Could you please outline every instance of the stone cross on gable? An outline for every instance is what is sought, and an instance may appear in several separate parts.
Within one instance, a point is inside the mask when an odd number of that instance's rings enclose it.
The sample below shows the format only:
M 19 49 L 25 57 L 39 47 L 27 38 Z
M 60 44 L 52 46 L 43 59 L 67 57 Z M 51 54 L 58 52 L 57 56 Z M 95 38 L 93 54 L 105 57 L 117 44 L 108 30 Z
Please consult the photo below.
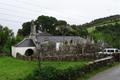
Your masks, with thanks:
M 31 36 L 36 35 L 36 27 L 33 20 L 31 22 L 31 30 L 30 35 L 33 35 Z
M 35 26 L 33 19 L 31 22 L 31 28 L 30 32 L 31 30 L 30 34 L 29 38 L 30 38 L 34 41 L 36 41 L 36 33 L 37 35 L 36 30 L 36 24 Z

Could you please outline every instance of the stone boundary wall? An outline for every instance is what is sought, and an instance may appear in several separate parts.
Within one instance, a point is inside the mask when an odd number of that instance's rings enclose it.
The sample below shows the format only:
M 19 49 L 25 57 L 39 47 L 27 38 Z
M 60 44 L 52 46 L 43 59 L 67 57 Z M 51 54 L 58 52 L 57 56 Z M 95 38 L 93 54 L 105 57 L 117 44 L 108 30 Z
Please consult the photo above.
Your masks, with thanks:
M 82 55 L 84 54 L 69 54 L 67 55 L 59 55 L 45 56 L 36 56 L 38 55 L 33 56 L 29 56 L 17 55 L 17 59 L 27 60 L 31 60 L 29 61 L 34 60 L 40 60 L 38 59 L 42 60 L 40 59 L 45 60 L 59 61 L 76 61 L 82 59 L 90 60 L 94 60 L 104 58 L 110 55 L 100 55 L 88 54 Z

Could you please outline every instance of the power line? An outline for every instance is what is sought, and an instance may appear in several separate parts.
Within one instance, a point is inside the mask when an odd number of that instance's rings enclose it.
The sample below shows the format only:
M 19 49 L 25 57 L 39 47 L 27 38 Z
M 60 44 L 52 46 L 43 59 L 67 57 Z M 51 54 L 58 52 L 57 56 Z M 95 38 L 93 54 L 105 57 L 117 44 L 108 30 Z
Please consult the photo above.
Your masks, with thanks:
M 18 6 L 9 4 L 7 3 L 8 4 L 1 2 L 0 3 L 1 4 L 5 6 L 16 8 L 17 8 L 27 11 L 25 10 L 30 11 L 31 11 L 39 13 L 40 11 L 41 10 L 37 11 L 34 9 L 34 10 L 29 8 L 23 7 Z
M 0 21 L 5 21 L 15 23 L 23 23 L 23 21 L 13 20 L 8 19 L 0 18 Z
M 13 0 L 18 3 L 19 3 L 19 2 L 32 7 L 34 6 L 35 7 L 41 8 L 46 10 L 50 10 L 46 8 L 42 6 L 41 6 L 38 4 L 34 4 L 29 1 L 25 2 L 27 1 L 23 0 L 25 1 L 21 0 Z M 40 11 L 40 9 L 37 10 Z M 38 1 L 37 3 L 39 3 Z M 10 1 L 11 1 L 12 0 L 10 0 Z M 51 9 L 51 11 L 52 11 L 52 10 Z
M 30 11 L 31 14 L 31 12 L 36 14 L 42 12 L 46 13 L 44 12 L 46 11 L 42 11 L 38 10 L 40 11 L 35 11 L 35 9 L 33 10 L 28 8 L 22 7 L 18 6 L 20 7 L 14 5 L 3 3 L 0 2 L 3 6 L 3 4 L 6 6 L 8 6 L 21 9 L 27 11 L 25 10 Z M 62 15 L 54 13 L 55 14 L 61 16 L 62 16 Z M 70 17 L 64 16 L 62 17 L 66 17 L 68 18 Z M 39 14 L 36 16 L 41 16 Z
M 12 10 L 4 8 L 1 8 L 0 6 L 0 10 L 5 10 L 11 12 L 21 12 L 27 14 L 38 15 L 37 13 L 35 14 L 36 13 L 32 13 L 28 11 L 27 12 L 25 11 L 20 11 Z
M 10 17 L 12 16 L 13 17 L 19 18 L 18 17 L 22 19 L 26 19 L 24 20 L 29 19 L 30 19 L 32 18 L 20 16 L 12 14 L 1 13 L 0 11 L 1 16 L 2 15 L 6 15 Z
M 34 10 L 24 7 L 22 7 L 11 4 L 0 2 L 1 5 L 15 8 L 18 10 L 19 9 L 23 10 L 21 11 L 27 13 L 28 12 L 30 14 L 34 13 L 34 16 L 36 13 L 36 16 L 40 16 L 39 12 L 40 14 L 40 9 L 39 11 L 35 11 L 35 8 Z M 17 17 L 26 18 L 22 16 L 12 14 L 0 13 L 0 14 L 4 15 L 8 15 L 9 17 L 9 15 Z M 4 8 L 0 8 L 1 10 L 5 10 L 13 12 L 15 12 L 17 11 L 13 9 L 11 10 Z M 25 2 L 21 2 L 23 3 L 28 5 L 28 4 L 27 2 L 23 1 Z M 62 16 L 62 15 L 54 13 L 55 14 L 61 16 Z M 62 17 L 66 17 L 68 16 L 64 16 Z M 29 20 L 30 16 L 29 18 L 27 17 L 25 17 L 28 18 Z M 29 3 L 30 4 L 31 4 L 33 3 Z M 23 14 L 25 13 L 20 13 Z M 20 2 L 22 1 L 18 1 Z M 39 6 L 38 4 L 37 6 Z M 16 0 L 16 2 L 17 2 L 17 1 Z M 41 12 L 42 12 L 42 11 L 41 10 Z
M 35 10 L 24 7 L 17 6 L 13 5 L 0 2 L 0 3 L 6 5 L 4 6 L 8 6 L 21 9 L 27 11 L 25 10 L 30 11 L 31 14 L 31 12 L 37 14 L 38 17 L 40 12 L 43 13 L 41 12 L 45 13 L 46 12 L 39 9 L 33 9 Z M 23 1 L 25 2 L 19 1 L 20 2 L 21 2 L 30 6 L 30 5 L 26 3 L 28 2 Z M 54 12 L 56 11 L 50 10 L 46 8 L 46 10 L 53 12 Z M 59 14 L 53 13 L 60 16 L 62 15 Z M 36 5 L 38 6 L 40 5 Z M 32 5 L 31 7 L 33 7 Z M 16 2 L 17 2 L 17 1 L 16 0 Z M 32 3 L 31 2 L 31 4 L 32 4 Z M 34 6 L 35 6 L 35 5 L 34 4 Z M 41 7 L 39 7 L 39 8 L 40 8 Z
M 35 7 L 42 8 L 42 9 L 46 9 L 47 11 L 47 8 L 43 8 L 44 7 L 37 4 L 33 5 L 35 4 L 29 2 L 18 0 L 15 2 L 20 2 L 26 5 L 27 5 L 31 6 L 32 4 L 32 8 L 34 6 Z

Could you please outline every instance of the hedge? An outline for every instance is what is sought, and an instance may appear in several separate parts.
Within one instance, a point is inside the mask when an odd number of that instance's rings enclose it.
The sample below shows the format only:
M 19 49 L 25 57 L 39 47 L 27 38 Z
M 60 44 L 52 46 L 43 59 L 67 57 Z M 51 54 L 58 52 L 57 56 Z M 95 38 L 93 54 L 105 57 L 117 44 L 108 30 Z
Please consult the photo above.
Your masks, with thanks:
M 39 69 L 38 67 L 37 69 L 33 71 L 33 73 L 29 75 L 24 79 L 22 80 L 75 80 L 79 77 L 83 75 L 88 72 L 92 71 L 98 68 L 100 68 L 100 65 L 102 67 L 107 65 L 111 65 L 113 62 L 113 58 L 111 57 L 107 57 L 109 58 L 105 58 L 97 60 L 94 61 L 89 63 L 82 67 L 81 66 L 71 67 L 67 69 L 61 70 L 63 69 L 57 69 L 53 67 L 48 67 L 50 66 L 41 68 Z

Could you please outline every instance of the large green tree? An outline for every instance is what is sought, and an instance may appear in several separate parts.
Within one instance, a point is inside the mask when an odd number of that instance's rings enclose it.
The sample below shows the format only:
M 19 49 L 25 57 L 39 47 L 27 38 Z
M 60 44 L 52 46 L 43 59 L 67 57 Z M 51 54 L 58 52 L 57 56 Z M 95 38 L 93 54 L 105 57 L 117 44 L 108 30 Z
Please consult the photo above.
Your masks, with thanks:
M 2 50 L 8 40 L 11 40 L 13 38 L 13 34 L 12 30 L 11 30 L 7 27 L 0 26 L 0 52 L 2 52 Z
M 39 16 L 36 21 L 35 21 L 37 26 L 41 31 L 46 32 L 53 34 L 54 34 L 55 29 L 56 25 L 57 19 L 53 17 L 45 16 L 41 15 L 43 16 Z
M 0 25 L 0 53 L 8 53 L 10 56 L 11 46 L 15 44 L 22 39 L 20 38 L 22 37 L 17 36 L 19 37 L 15 37 L 13 32 L 12 31 L 12 30 L 7 27 L 2 27 L 4 26 Z
M 17 35 L 20 36 L 24 36 L 24 37 L 29 35 L 30 34 L 31 22 L 25 22 L 24 24 L 23 22 L 22 29 L 19 29 Z
M 60 35 L 75 36 L 80 36 L 85 37 L 88 33 L 86 29 L 84 28 L 80 28 L 79 26 L 75 25 L 69 25 L 66 21 L 62 20 L 57 20 L 56 18 L 42 15 L 43 16 L 39 16 L 35 21 L 35 25 L 37 26 L 37 30 L 41 30 L 42 32 L 46 32 L 51 34 L 54 35 Z M 18 35 L 23 36 L 24 37 L 29 35 L 30 34 L 30 30 L 31 22 L 27 22 L 23 23 L 22 27 L 23 28 L 18 30 Z

